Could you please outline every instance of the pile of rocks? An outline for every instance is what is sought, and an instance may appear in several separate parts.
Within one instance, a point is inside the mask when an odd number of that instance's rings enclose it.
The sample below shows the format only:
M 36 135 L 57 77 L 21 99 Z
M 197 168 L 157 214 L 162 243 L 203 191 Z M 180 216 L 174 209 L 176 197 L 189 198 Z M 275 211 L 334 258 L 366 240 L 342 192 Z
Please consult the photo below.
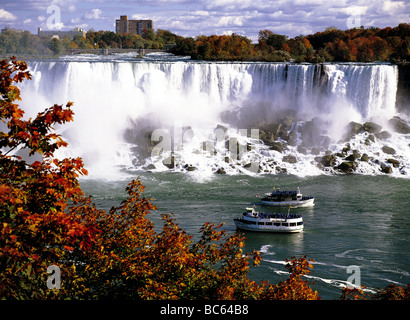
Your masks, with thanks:
M 351 122 L 347 125 L 343 139 L 336 144 L 332 143 L 331 139 L 322 128 L 326 127 L 321 119 L 317 118 L 307 121 L 297 119 L 295 115 L 291 113 L 280 117 L 273 122 L 263 121 L 252 125 L 252 129 L 259 129 L 259 139 L 267 150 L 277 152 L 274 157 L 263 159 L 263 167 L 259 167 L 258 172 L 273 172 L 282 173 L 287 171 L 286 167 L 308 159 L 313 159 L 312 164 L 323 170 L 338 173 L 355 173 L 364 163 L 368 163 L 375 167 L 379 167 L 380 172 L 390 174 L 395 168 L 404 169 L 404 164 L 402 159 L 389 141 L 393 132 L 404 134 L 410 134 L 410 126 L 405 120 L 395 116 L 389 122 L 390 132 L 377 123 L 369 121 L 364 123 Z M 135 148 L 136 159 L 135 164 L 146 170 L 155 170 L 155 165 L 146 160 L 158 141 L 152 141 L 149 129 L 138 134 L 138 142 Z M 246 169 L 251 164 L 241 163 L 239 152 L 252 150 L 254 146 L 248 142 L 245 146 L 237 144 L 238 156 L 233 158 L 230 150 L 228 156 L 222 157 L 222 163 L 215 164 L 213 171 L 219 174 L 226 174 L 228 169 Z M 197 170 L 196 164 L 180 163 L 172 156 L 163 159 L 162 164 L 169 169 L 174 169 L 178 168 L 187 171 L 193 171 Z M 228 128 L 218 123 L 213 131 L 224 134 L 217 139 L 224 141 L 226 151 L 232 145 L 232 141 L 237 141 L 235 137 L 230 137 Z M 215 157 L 222 156 L 212 149 Z M 190 126 L 182 129 L 182 132 L 190 130 Z M 203 146 L 212 143 L 204 141 Z M 197 152 L 202 154 L 200 145 Z M 334 150 L 340 144 L 340 150 Z

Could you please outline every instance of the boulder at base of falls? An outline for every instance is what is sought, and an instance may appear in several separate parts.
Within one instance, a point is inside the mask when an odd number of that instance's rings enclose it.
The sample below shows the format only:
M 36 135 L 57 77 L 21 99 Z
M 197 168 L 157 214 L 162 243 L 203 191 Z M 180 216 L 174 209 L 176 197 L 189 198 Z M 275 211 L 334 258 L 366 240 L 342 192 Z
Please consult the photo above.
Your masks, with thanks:
M 344 141 L 345 140 L 346 141 L 350 140 L 353 136 L 359 133 L 363 128 L 362 124 L 352 121 L 347 125 Z
M 387 165 L 383 163 L 382 163 L 380 167 L 381 167 L 381 171 L 384 173 L 388 174 L 392 173 L 392 167 Z
M 148 165 L 143 167 L 144 170 L 152 170 L 156 169 L 155 165 L 153 164 L 148 164 Z
M 270 150 L 274 150 L 279 152 L 282 153 L 284 148 L 284 145 L 283 147 L 282 143 L 276 141 L 271 144 Z
M 360 160 L 364 162 L 368 162 L 369 160 L 369 156 L 365 153 L 361 156 Z
M 306 155 L 307 153 L 307 149 L 304 147 L 299 145 L 297 148 L 297 151 L 302 154 Z
M 353 153 L 346 157 L 345 160 L 351 161 L 355 161 L 357 159 L 361 157 L 361 156 L 358 150 L 354 150 Z
M 311 154 L 314 155 L 319 155 L 321 152 L 320 148 L 316 147 L 313 147 L 311 150 Z
M 381 140 L 385 140 L 391 138 L 391 134 L 387 131 L 381 131 L 380 133 L 376 134 L 376 137 Z
M 215 172 L 218 174 L 226 174 L 226 173 L 225 169 L 221 168 L 220 168 Z
M 365 122 L 363 125 L 363 129 L 368 132 L 370 133 L 374 133 L 375 134 L 380 133 L 382 126 L 379 125 L 373 122 Z
M 330 155 L 326 155 L 320 158 L 320 162 L 323 166 L 328 167 L 333 167 L 336 161 L 336 156 L 332 154 L 328 154 Z
M 263 128 L 259 128 L 259 139 L 266 145 L 267 145 L 271 146 L 275 141 L 275 133 L 267 129 Z
M 188 171 L 191 172 L 191 171 L 195 171 L 196 169 L 196 167 L 191 165 L 185 164 L 184 168 Z
M 344 173 L 351 173 L 355 171 L 356 169 L 356 164 L 353 162 L 342 162 L 338 167 L 337 165 L 337 169 Z
M 295 156 L 291 155 L 286 155 L 288 156 L 284 156 L 282 159 L 283 162 L 287 162 L 292 164 L 297 163 L 297 158 Z
M 395 149 L 387 146 L 383 146 L 382 149 L 383 152 L 387 154 L 395 154 L 396 150 L 395 152 Z
M 396 132 L 404 134 L 406 134 L 410 133 L 410 127 L 404 120 L 397 116 L 396 116 L 389 120 L 390 125 L 394 128 Z
M 170 156 L 172 157 L 169 157 L 163 160 L 164 167 L 165 166 L 169 168 L 169 169 L 173 169 L 175 166 L 175 161 L 174 156 Z
M 398 168 L 400 166 L 400 162 L 397 160 L 392 158 L 388 158 L 390 159 L 387 159 L 387 163 L 389 163 L 393 165 L 393 167 Z

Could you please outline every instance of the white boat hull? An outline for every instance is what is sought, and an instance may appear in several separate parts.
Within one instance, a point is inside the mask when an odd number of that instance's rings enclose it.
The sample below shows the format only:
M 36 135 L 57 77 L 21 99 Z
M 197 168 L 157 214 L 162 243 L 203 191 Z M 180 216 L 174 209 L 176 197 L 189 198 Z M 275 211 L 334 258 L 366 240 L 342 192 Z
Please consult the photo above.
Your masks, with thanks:
M 290 206 L 294 208 L 301 207 L 313 207 L 314 205 L 314 198 L 311 198 L 311 199 L 296 201 L 266 201 L 262 200 L 260 201 L 260 205 L 268 206 L 281 207 L 288 207 Z
M 290 222 L 277 223 L 281 225 L 275 226 L 273 223 L 272 225 L 260 224 L 261 223 L 253 224 L 246 223 L 243 219 L 234 219 L 235 224 L 237 229 L 243 230 L 246 231 L 267 232 L 274 233 L 295 233 L 303 231 L 304 225 Z M 293 225 L 290 224 L 295 224 Z

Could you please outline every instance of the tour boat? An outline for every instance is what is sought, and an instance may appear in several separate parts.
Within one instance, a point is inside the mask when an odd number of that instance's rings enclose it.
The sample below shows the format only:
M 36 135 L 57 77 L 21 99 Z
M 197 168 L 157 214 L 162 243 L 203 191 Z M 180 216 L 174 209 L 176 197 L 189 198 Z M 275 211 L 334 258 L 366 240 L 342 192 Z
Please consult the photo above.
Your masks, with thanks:
M 241 218 L 235 218 L 234 221 L 237 229 L 248 231 L 271 232 L 277 232 L 292 233 L 301 232 L 303 229 L 303 219 L 301 215 L 287 213 L 268 213 L 258 212 L 253 208 L 246 208 L 246 210 L 243 214 Z
M 274 191 L 270 193 L 265 193 L 264 197 L 261 198 L 259 205 L 272 206 L 281 206 L 304 207 L 310 207 L 314 206 L 314 197 L 308 196 L 303 196 L 298 186 L 297 191 L 281 191 L 278 189 L 274 189 Z

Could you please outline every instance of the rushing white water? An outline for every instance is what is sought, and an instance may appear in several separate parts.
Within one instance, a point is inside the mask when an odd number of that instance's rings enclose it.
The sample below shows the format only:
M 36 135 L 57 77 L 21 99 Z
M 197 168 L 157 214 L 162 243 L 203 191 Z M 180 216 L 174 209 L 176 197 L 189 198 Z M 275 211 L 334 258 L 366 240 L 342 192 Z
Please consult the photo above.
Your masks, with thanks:
M 344 133 L 346 126 L 350 121 L 363 122 L 373 119 L 387 129 L 387 121 L 396 113 L 395 106 L 398 73 L 396 65 L 327 64 L 323 65 L 272 63 L 210 63 L 186 61 L 88 61 L 29 62 L 29 66 L 34 79 L 22 85 L 22 105 L 28 117 L 33 117 L 38 112 L 55 103 L 64 104 L 68 101 L 74 101 L 75 121 L 59 129 L 69 143 L 69 150 L 61 150 L 61 156 L 82 156 L 91 174 L 103 176 L 117 176 L 119 168 L 141 168 L 150 164 L 150 169 L 161 170 L 167 169 L 161 162 L 173 152 L 176 170 L 184 170 L 189 166 L 203 173 L 213 173 L 220 167 L 229 173 L 241 172 L 244 165 L 257 159 L 259 171 L 274 173 L 278 166 L 290 173 L 303 175 L 324 173 L 313 160 L 316 155 L 297 152 L 297 145 L 289 146 L 282 154 L 272 151 L 248 137 L 256 124 L 275 122 L 280 115 L 291 113 L 300 122 L 294 122 L 293 127 L 319 117 L 320 130 L 328 136 L 333 145 L 328 146 L 330 150 L 340 147 L 337 143 Z M 227 161 L 226 139 L 234 137 L 246 147 L 246 143 L 254 143 L 251 151 L 242 153 L 237 161 Z M 408 166 L 409 158 L 406 140 L 409 136 L 393 133 L 389 142 L 396 150 L 404 166 Z M 167 131 L 170 135 L 170 148 L 162 150 L 157 157 L 147 157 L 156 143 L 164 145 Z M 160 128 L 162 137 L 152 142 L 147 152 L 146 145 L 151 133 Z M 224 136 L 215 134 L 214 128 L 219 124 L 225 126 Z M 283 162 L 283 157 L 290 154 L 296 157 L 297 163 Z M 358 172 L 374 174 L 378 171 L 371 165 Z M 203 150 L 204 143 L 213 146 Z M 298 132 L 298 143 L 303 138 Z M 142 155 L 141 150 L 144 146 L 146 153 Z M 237 129 L 247 129 L 244 134 Z M 366 139 L 367 133 L 362 133 L 362 138 Z M 141 139 L 149 132 L 148 139 Z

